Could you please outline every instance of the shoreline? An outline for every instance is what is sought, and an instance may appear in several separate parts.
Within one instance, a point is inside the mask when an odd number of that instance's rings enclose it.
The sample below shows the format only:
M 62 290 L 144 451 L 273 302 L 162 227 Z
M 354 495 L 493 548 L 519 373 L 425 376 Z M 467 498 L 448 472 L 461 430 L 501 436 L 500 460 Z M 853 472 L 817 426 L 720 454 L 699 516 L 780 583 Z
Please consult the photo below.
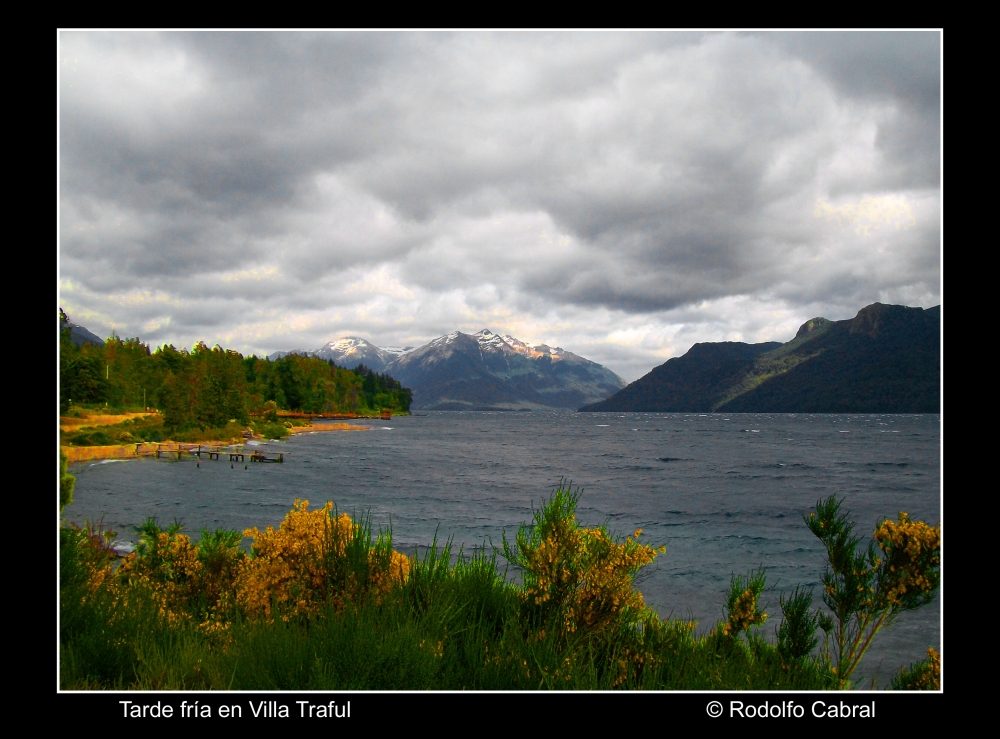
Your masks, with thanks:
M 59 427 L 61 432 L 68 432 L 88 428 L 96 428 L 102 426 L 117 424 L 132 419 L 157 415 L 157 412 L 130 412 L 119 414 L 97 414 L 80 417 L 64 416 L 59 416 Z
M 159 452 L 184 451 L 200 448 L 237 446 L 245 444 L 245 439 L 231 439 L 194 442 L 165 441 L 161 442 L 142 442 L 124 445 L 94 446 L 74 446 L 60 445 L 61 452 L 67 455 L 67 464 L 108 459 L 136 459 L 148 456 L 153 456 Z M 288 429 L 290 435 L 306 433 L 340 431 L 369 431 L 371 427 L 341 423 L 294 427 Z M 254 437 L 255 441 L 264 437 Z
M 366 426 L 354 425 L 346 423 L 324 423 L 307 426 L 295 426 L 287 429 L 290 435 L 306 433 L 334 431 L 364 431 L 371 430 L 371 426 Z

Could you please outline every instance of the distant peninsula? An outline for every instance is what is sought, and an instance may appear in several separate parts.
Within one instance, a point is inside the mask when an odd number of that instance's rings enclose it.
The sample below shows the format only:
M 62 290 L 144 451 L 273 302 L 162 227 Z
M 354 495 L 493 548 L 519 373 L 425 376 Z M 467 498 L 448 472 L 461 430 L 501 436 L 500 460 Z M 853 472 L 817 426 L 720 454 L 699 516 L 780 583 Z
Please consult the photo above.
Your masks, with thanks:
M 820 317 L 804 322 L 792 341 L 752 344 L 729 342 L 695 344 L 685 355 L 667 361 L 606 400 L 581 407 L 582 412 L 878 413 L 940 413 L 940 305 L 929 309 L 875 303 L 860 310 L 854 319 L 831 321 Z

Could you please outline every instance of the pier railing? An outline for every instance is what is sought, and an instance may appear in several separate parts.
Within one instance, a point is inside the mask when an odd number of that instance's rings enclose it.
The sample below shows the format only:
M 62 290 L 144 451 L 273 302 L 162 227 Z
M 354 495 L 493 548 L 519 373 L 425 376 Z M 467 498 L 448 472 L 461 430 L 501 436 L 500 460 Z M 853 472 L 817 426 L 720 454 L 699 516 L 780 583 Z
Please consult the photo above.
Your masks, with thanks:
M 181 460 L 186 456 L 190 458 L 217 460 L 228 456 L 229 461 L 272 462 L 282 463 L 284 459 L 284 452 L 270 452 L 254 449 L 248 451 L 244 445 L 231 445 L 225 446 L 190 443 L 137 443 L 135 455 L 140 457 L 171 458 Z

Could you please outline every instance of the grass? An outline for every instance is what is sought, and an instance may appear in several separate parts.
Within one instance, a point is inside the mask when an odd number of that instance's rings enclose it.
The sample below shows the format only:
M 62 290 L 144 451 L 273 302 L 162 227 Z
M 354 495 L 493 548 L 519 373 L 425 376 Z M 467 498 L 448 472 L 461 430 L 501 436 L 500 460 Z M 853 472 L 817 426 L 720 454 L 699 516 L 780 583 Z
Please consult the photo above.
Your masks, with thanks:
M 798 591 L 781 603 L 792 624 L 782 621 L 774 644 L 766 638 L 757 599 L 764 587 L 763 571 L 733 578 L 726 620 L 698 635 L 694 623 L 659 619 L 634 589 L 634 574 L 661 551 L 604 530 L 580 528 L 575 519 L 576 494 L 563 486 L 502 551 L 452 554 L 451 542 L 433 545 L 420 557 L 404 558 L 392 550 L 391 532 L 373 532 L 366 517 L 353 520 L 328 506 L 310 511 L 299 501 L 278 530 L 242 532 L 253 539 L 249 553 L 239 548 L 239 532 L 204 532 L 197 547 L 175 525 L 163 530 L 151 519 L 143 525 L 137 554 L 113 569 L 104 536 L 76 529 L 61 529 L 60 685 L 64 689 L 369 690 L 810 690 L 843 687 L 823 656 L 808 653 L 814 647 L 806 599 Z M 922 662 L 896 681 L 901 686 L 934 687 L 936 678 Z M 520 584 L 510 580 L 511 569 L 520 570 Z

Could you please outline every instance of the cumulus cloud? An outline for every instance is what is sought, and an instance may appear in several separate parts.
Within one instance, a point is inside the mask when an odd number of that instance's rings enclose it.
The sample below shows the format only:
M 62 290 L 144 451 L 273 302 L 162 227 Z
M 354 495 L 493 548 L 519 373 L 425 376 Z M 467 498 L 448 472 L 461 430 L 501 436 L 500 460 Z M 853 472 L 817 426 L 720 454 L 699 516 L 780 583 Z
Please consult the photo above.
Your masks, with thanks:
M 788 340 L 801 322 L 818 315 L 845 319 L 874 300 L 929 306 L 940 303 L 940 33 L 227 33 L 63 32 L 60 36 L 60 300 L 73 319 L 91 328 L 186 346 L 200 340 L 255 352 L 317 347 L 336 336 L 355 333 L 382 345 L 419 345 L 444 332 L 485 328 L 581 353 L 632 380 L 700 340 Z

